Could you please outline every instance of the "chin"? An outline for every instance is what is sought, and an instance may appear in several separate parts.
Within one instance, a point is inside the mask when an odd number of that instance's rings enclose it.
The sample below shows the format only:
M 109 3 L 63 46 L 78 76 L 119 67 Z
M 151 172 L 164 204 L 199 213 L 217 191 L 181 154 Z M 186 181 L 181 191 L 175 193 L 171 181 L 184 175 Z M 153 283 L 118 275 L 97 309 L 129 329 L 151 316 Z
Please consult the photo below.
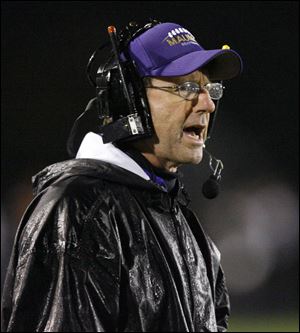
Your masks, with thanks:
M 198 164 L 202 161 L 203 157 L 203 151 L 201 148 L 201 151 L 198 151 L 191 154 L 192 153 L 187 154 L 186 156 L 182 156 L 181 163 L 184 164 L 194 164 L 194 165 Z
M 203 156 L 202 155 L 198 157 L 195 157 L 188 163 L 192 164 L 196 164 L 194 165 L 199 164 L 202 160 Z

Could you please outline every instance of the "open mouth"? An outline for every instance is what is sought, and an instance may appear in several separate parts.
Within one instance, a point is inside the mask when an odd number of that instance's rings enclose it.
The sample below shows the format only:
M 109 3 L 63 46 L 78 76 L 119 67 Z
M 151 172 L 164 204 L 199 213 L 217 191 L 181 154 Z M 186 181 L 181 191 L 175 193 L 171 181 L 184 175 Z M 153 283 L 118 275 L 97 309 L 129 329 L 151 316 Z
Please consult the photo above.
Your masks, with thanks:
M 200 140 L 201 136 L 201 131 L 202 133 L 203 128 L 198 127 L 194 126 L 189 126 L 191 127 L 187 127 L 183 129 L 184 134 L 186 134 L 188 136 L 197 140 Z

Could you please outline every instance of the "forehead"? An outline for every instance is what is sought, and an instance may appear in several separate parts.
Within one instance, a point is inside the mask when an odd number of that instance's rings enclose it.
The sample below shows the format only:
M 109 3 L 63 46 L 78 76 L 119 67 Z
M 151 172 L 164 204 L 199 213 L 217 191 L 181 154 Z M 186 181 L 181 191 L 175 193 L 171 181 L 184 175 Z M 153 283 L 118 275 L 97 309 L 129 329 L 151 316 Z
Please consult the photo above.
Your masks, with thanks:
M 156 78 L 163 81 L 172 82 L 176 84 L 185 83 L 183 82 L 192 81 L 197 82 L 201 84 L 205 84 L 209 82 L 209 80 L 207 76 L 202 72 L 198 70 L 184 76 L 170 77 L 158 77 Z

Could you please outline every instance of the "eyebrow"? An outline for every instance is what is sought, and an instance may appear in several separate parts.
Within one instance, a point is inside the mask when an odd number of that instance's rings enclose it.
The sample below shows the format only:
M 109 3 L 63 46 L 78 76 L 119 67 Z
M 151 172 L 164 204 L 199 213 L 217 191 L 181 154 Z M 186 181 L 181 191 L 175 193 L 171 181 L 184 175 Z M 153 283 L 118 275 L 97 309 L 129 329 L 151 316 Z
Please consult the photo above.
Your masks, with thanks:
M 183 79 L 178 81 L 180 82 L 174 84 L 182 84 L 186 82 L 193 82 L 197 83 L 201 85 L 204 85 L 212 82 L 207 78 L 206 78 L 203 80 L 202 81 L 200 77 L 197 81 L 197 79 L 185 79 L 185 80 Z

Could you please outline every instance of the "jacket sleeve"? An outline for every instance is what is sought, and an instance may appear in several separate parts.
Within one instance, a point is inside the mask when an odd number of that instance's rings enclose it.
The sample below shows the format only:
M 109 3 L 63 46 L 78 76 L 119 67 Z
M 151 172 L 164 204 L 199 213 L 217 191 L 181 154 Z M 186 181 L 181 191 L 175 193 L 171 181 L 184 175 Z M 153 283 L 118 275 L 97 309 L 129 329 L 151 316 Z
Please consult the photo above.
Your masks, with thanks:
M 218 332 L 226 332 L 228 325 L 228 321 L 230 314 L 230 302 L 228 292 L 225 281 L 225 277 L 220 263 L 221 261 L 221 256 L 220 252 L 217 247 L 208 235 L 207 236 L 202 227 L 195 214 L 189 209 L 184 209 L 188 221 L 195 222 L 189 224 L 194 233 L 197 237 L 199 246 L 206 261 L 207 268 L 209 276 L 211 283 L 211 287 L 213 290 L 215 306 L 215 312 Z
M 221 264 L 221 256 L 220 252 L 214 242 L 210 238 L 209 236 L 206 236 L 210 249 L 211 253 L 211 261 L 213 276 L 214 284 L 215 306 L 215 312 L 218 332 L 226 332 L 228 327 L 228 321 L 230 314 L 230 301 L 228 291 L 226 285 L 225 276 Z
M 118 233 L 114 224 L 113 215 L 105 203 L 104 199 L 98 198 L 92 205 L 68 195 L 58 196 L 60 199 L 50 191 L 29 209 L 21 222 L 16 238 L 4 288 L 2 307 L 2 331 L 29 331 L 68 332 L 115 331 L 117 326 L 120 270 L 120 257 Z
M 216 282 L 215 295 L 215 309 L 217 324 L 218 332 L 226 332 L 228 327 L 228 321 L 230 313 L 230 305 L 227 287 L 226 286 L 224 274 L 221 266 L 219 266 L 219 269 Z

